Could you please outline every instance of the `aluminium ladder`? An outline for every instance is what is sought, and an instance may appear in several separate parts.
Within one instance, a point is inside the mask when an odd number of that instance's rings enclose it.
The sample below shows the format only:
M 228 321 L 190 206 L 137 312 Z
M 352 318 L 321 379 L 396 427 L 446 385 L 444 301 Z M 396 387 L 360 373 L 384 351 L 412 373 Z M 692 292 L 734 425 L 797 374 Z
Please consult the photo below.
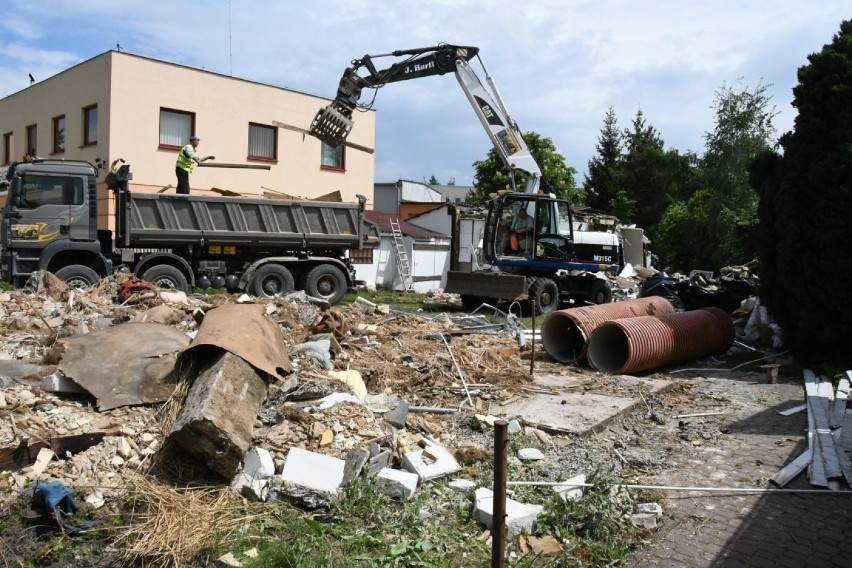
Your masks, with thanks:
M 391 226 L 398 271 L 403 288 L 403 291 L 413 291 L 413 280 L 411 275 L 411 271 L 399 222 L 399 219 L 395 220 L 391 219 L 390 222 Z

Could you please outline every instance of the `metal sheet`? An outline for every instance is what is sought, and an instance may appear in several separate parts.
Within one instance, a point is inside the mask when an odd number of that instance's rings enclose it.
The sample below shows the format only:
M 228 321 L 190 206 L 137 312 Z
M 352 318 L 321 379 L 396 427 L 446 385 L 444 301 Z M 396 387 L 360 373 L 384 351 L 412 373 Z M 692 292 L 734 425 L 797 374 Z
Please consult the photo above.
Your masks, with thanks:
M 167 400 L 174 390 L 174 384 L 167 382 L 179 353 L 189 344 L 189 338 L 183 333 L 173 328 L 155 323 L 127 323 L 110 328 L 61 340 L 67 347 L 58 368 L 69 378 L 92 394 L 97 400 L 100 411 L 124 406 L 160 402 Z
M 283 379 L 290 371 L 288 349 L 281 331 L 273 321 L 265 314 L 263 304 L 226 304 L 209 311 L 205 316 L 194 341 L 181 355 L 182 360 L 185 354 L 196 353 L 200 347 L 213 346 L 226 350 L 243 359 L 257 369 L 261 370 L 272 376 Z

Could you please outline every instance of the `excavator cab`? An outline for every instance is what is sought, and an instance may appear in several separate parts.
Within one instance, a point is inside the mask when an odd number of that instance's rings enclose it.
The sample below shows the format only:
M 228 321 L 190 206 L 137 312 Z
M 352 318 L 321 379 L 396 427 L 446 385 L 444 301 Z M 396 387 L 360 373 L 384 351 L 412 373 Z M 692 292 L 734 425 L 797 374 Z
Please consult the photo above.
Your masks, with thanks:
M 488 204 L 489 208 L 483 240 L 485 258 L 489 263 L 499 266 L 528 266 L 530 262 L 563 262 L 570 261 L 573 255 L 573 228 L 570 204 L 566 201 L 542 194 L 509 193 L 492 199 Z

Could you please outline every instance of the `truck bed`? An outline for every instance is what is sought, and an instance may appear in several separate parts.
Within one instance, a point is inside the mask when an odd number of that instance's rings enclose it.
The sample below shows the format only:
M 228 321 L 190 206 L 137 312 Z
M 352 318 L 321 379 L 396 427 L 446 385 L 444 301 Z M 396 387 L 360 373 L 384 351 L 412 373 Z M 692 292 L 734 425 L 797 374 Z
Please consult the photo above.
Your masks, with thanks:
M 261 247 L 291 247 L 295 250 L 304 250 L 340 247 L 356 249 L 362 247 L 362 237 L 370 231 L 360 220 L 358 203 L 323 202 L 304 200 L 277 200 L 258 198 L 191 196 L 137 193 L 118 193 L 116 207 L 125 209 L 125 214 L 116 217 L 129 225 L 117 227 L 126 247 L 172 247 L 183 244 L 213 244 Z

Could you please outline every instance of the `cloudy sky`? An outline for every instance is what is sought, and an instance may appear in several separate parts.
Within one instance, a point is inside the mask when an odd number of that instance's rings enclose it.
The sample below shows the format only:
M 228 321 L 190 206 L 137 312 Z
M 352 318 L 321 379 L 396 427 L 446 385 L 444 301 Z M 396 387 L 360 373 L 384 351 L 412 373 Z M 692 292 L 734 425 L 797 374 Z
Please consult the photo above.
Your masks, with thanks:
M 628 127 L 638 109 L 659 132 L 668 148 L 702 154 L 705 133 L 713 130 L 713 94 L 724 85 L 752 89 L 765 84 L 778 114 L 774 123 L 779 134 L 791 129 L 796 111 L 790 106 L 797 68 L 807 63 L 807 55 L 819 51 L 852 15 L 849 0 L 692 0 L 529 0 L 525 2 L 498 0 L 229 0 L 183 1 L 48 0 L 17 4 L 0 19 L 0 98 L 28 87 L 30 72 L 38 81 L 119 45 L 125 51 L 332 98 L 343 70 L 353 58 L 445 43 L 480 47 L 481 59 L 494 79 L 511 114 L 524 131 L 534 131 L 552 139 L 568 164 L 578 170 L 578 184 L 592 156 L 607 108 L 613 107 L 620 127 Z M 472 184 L 473 162 L 484 158 L 491 145 L 453 76 L 442 76 L 393 84 L 381 90 L 377 99 L 376 181 L 425 180 L 434 174 L 442 183 Z

